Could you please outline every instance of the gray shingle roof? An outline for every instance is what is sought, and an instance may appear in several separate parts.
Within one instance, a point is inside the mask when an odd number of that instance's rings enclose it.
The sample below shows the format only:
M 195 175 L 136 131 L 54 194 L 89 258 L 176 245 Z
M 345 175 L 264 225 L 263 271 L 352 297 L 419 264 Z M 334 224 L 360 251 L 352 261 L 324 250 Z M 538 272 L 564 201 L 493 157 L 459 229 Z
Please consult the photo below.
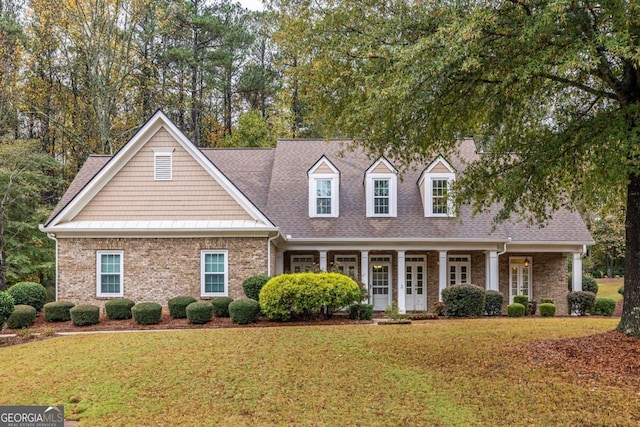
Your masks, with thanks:
M 417 180 L 429 162 L 413 165 L 403 170 L 398 183 L 397 218 L 366 218 L 364 173 L 377 159 L 368 158 L 361 149 L 347 150 L 347 141 L 303 140 L 281 140 L 275 149 L 203 149 L 203 153 L 223 173 L 286 235 L 299 239 L 380 239 L 401 240 L 406 239 L 445 240 L 505 240 L 510 236 L 514 242 L 591 242 L 591 237 L 578 213 L 563 209 L 555 213 L 553 219 L 543 228 L 515 222 L 494 225 L 493 218 L 497 209 L 471 217 L 471 208 L 462 206 L 459 218 L 425 218 Z M 308 212 L 308 171 L 324 154 L 340 172 L 340 216 L 336 218 L 310 218 Z M 106 156 L 92 156 L 86 162 L 52 214 L 52 219 L 109 160 Z M 459 147 L 459 156 L 447 159 L 456 170 L 464 170 L 463 159 L 470 162 L 476 157 L 474 141 L 464 140 Z

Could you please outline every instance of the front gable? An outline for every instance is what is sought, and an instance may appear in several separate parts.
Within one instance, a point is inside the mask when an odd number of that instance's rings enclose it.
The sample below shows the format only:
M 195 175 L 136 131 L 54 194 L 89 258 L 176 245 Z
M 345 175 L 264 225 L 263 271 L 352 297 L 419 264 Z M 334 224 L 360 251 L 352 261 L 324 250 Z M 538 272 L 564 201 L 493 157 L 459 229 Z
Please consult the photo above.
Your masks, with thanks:
M 161 221 L 171 228 L 171 221 L 190 221 L 193 225 L 224 221 L 235 226 L 250 224 L 255 227 L 274 227 L 270 222 L 200 150 L 191 143 L 160 110 L 138 132 L 75 196 L 62 210 L 47 223 L 45 230 L 52 231 L 59 226 L 82 223 L 89 227 L 100 229 L 115 221 L 129 228 L 148 228 L 148 222 Z

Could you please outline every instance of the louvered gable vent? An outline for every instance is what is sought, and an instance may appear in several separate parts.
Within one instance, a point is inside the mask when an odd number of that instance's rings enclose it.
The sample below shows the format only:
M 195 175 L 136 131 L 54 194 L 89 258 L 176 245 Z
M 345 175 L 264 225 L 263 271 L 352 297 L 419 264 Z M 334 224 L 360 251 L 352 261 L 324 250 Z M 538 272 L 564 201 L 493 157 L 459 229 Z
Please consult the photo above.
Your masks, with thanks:
M 154 149 L 154 180 L 172 180 L 172 155 L 173 149 L 171 148 L 169 149 Z

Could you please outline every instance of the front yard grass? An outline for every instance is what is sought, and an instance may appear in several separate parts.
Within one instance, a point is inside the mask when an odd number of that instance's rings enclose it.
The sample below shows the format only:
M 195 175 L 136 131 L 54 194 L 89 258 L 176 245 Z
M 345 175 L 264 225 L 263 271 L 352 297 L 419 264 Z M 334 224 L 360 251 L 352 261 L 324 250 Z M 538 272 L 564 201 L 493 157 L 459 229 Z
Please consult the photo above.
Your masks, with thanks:
M 598 290 L 597 297 L 602 298 L 610 298 L 617 302 L 622 299 L 622 295 L 618 293 L 619 288 L 623 286 L 623 280 L 621 279 L 618 281 L 601 281 L 597 280 L 598 286 Z
M 4 367 L 0 382 L 0 405 L 64 405 L 66 418 L 80 420 L 80 425 L 228 426 L 247 425 L 422 425 L 426 426 L 633 425 L 640 417 L 640 402 L 636 397 L 637 390 L 594 380 L 587 386 L 566 370 L 531 363 L 521 350 L 534 341 L 584 336 L 613 330 L 618 319 L 592 318 L 543 318 L 417 321 L 411 326 L 378 326 L 374 325 L 254 328 L 99 334 L 67 336 L 0 349 Z

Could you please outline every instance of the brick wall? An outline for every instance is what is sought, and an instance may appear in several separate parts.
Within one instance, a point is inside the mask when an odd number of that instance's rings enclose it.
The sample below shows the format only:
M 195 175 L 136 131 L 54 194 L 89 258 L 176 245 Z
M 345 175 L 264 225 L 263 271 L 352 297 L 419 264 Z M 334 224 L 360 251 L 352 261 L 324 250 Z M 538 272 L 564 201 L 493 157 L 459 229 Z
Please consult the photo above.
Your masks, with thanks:
M 267 238 L 201 238 L 107 239 L 68 239 L 60 238 L 58 252 L 58 300 L 67 300 L 77 304 L 84 303 L 102 306 L 110 298 L 96 298 L 96 250 L 122 250 L 124 259 L 124 276 L 123 281 L 124 297 L 137 302 L 157 302 L 165 306 L 168 299 L 180 295 L 190 295 L 201 300 L 200 268 L 201 250 L 223 249 L 228 250 L 229 296 L 233 298 L 243 297 L 242 282 L 250 276 L 267 273 Z

